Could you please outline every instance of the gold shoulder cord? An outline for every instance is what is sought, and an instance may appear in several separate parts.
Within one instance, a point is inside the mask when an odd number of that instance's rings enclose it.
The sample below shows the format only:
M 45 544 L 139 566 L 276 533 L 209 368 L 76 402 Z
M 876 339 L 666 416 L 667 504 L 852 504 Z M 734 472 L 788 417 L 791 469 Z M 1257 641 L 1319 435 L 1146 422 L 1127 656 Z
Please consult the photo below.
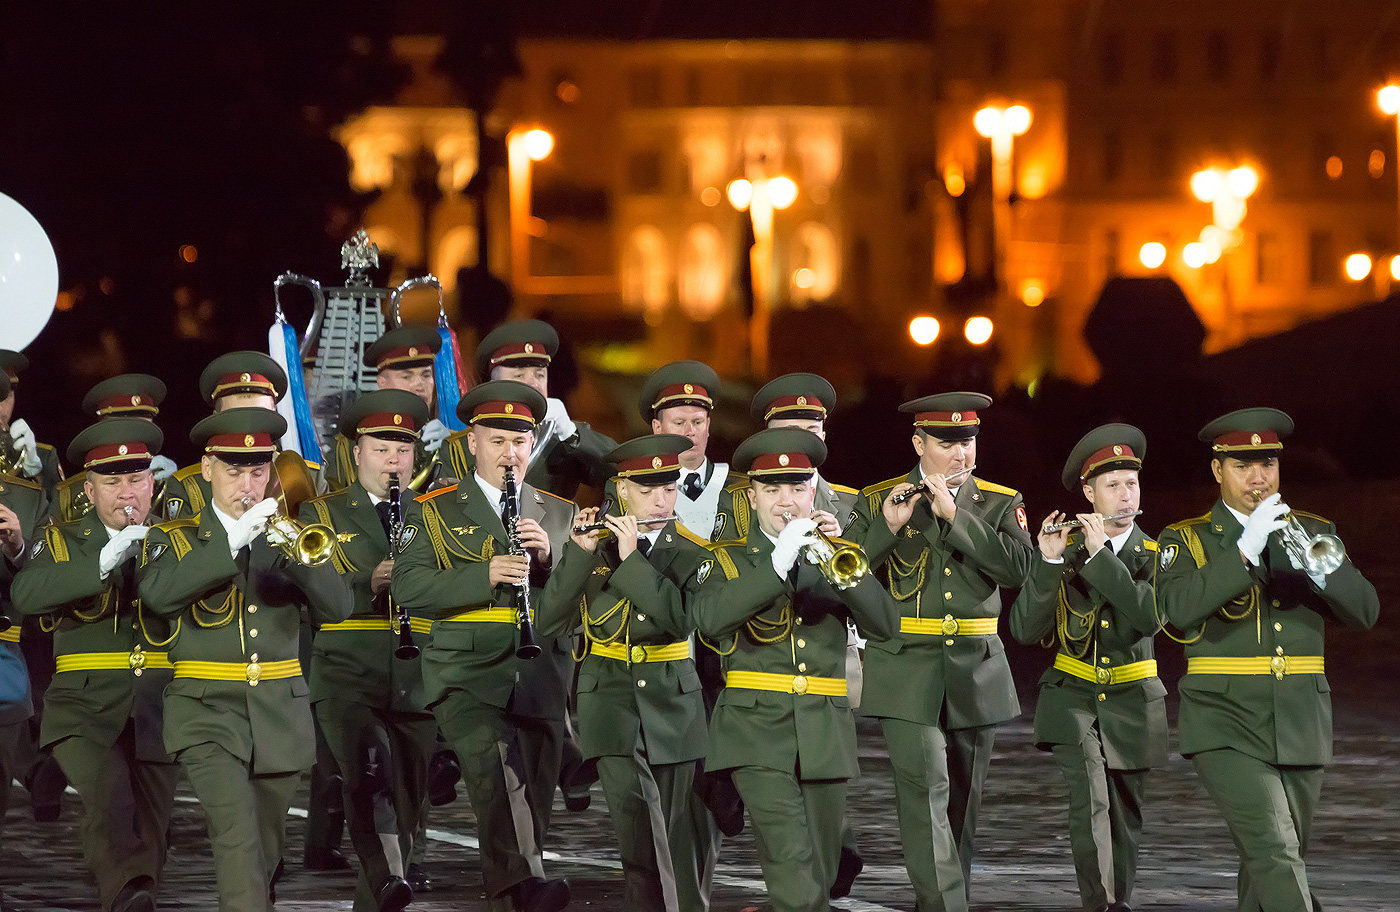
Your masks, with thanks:
M 1199 641 L 1204 636 L 1204 621 L 1196 634 L 1188 637 L 1184 631 L 1182 637 L 1175 636 L 1169 628 L 1167 621 L 1162 617 L 1157 600 L 1157 577 L 1161 564 L 1160 559 L 1153 561 L 1153 611 L 1159 630 L 1173 641 L 1185 645 L 1190 645 Z M 1204 553 L 1198 537 L 1187 525 L 1178 529 L 1198 569 L 1205 565 Z
M 452 556 L 470 561 L 489 562 L 493 552 L 493 541 L 488 535 L 480 553 L 474 553 L 464 547 L 453 547 L 444 535 L 440 513 L 436 505 L 430 501 L 423 504 L 423 517 L 425 529 L 434 548 L 439 564 L 439 569 L 453 569 Z
M 724 548 L 720 547 L 709 546 L 709 550 L 715 557 L 725 575 L 727 581 L 731 581 L 738 577 L 738 570 L 732 558 Z M 721 656 L 731 655 L 737 648 L 737 633 L 732 636 L 731 644 L 727 650 L 721 648 L 697 631 L 696 636 L 697 640 L 712 651 Z
M 1100 606 L 1094 605 L 1086 612 L 1078 612 L 1068 603 L 1066 583 L 1062 577 L 1059 589 L 1057 612 L 1057 630 L 1060 641 L 1067 654 L 1080 660 L 1089 652 L 1091 647 L 1096 645 L 1094 638 L 1095 630 L 1094 623 Z M 1078 620 L 1083 628 L 1083 633 L 1077 636 L 1070 633 L 1068 620 L 1071 616 Z
M 331 558 L 333 565 L 339 574 L 344 575 L 358 570 L 355 564 L 349 560 L 345 554 L 338 537 L 334 541 Z M 311 502 L 321 523 L 334 529 L 334 524 L 327 504 L 319 499 Z
M 891 552 L 888 560 L 891 571 L 888 575 L 891 595 L 898 601 L 906 601 L 922 592 L 926 578 L 930 549 L 925 545 L 918 558 L 912 561 L 907 561 L 900 557 L 897 550 Z M 912 576 L 914 585 L 907 587 L 900 583 L 907 582 Z

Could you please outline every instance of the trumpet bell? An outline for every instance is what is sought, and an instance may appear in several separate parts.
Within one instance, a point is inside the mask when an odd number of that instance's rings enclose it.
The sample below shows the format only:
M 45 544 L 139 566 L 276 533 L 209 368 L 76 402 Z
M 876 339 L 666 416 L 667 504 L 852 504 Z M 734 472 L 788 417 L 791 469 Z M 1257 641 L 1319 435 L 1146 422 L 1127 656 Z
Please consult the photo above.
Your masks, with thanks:
M 278 514 L 269 519 L 265 534 L 269 542 L 279 548 L 291 559 L 305 566 L 318 566 L 330 560 L 337 540 L 337 535 L 329 526 L 322 524 L 304 524 L 289 517 Z
M 1339 568 L 1346 557 L 1345 547 L 1338 537 L 1327 533 L 1311 535 L 1293 515 L 1289 514 L 1287 526 L 1279 533 L 1283 545 L 1292 558 L 1312 575 L 1327 575 Z
M 819 567 L 823 575 L 832 586 L 838 589 L 848 589 L 852 587 L 869 572 L 868 559 L 860 548 L 846 546 L 836 547 L 827 536 L 818 531 L 818 543 L 809 548 L 807 556 L 809 561 Z

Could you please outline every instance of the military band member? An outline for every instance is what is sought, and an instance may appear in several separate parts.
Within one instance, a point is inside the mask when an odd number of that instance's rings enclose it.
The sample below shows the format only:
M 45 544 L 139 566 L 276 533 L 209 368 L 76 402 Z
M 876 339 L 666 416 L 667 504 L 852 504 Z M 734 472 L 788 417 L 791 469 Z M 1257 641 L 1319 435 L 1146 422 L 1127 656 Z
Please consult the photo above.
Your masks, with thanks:
M 581 483 L 601 489 L 610 476 L 611 468 L 604 457 L 616 446 L 616 442 L 570 417 L 563 401 L 549 396 L 549 366 L 559 347 L 558 333 L 550 325 L 538 320 L 523 320 L 504 323 L 486 335 L 477 347 L 475 364 L 478 375 L 493 380 L 513 380 L 533 387 L 546 401 L 546 411 L 535 431 L 533 448 L 524 480 L 538 489 L 569 499 L 574 498 Z M 449 439 L 447 454 L 452 476 L 469 479 L 474 464 L 465 439 L 468 432 L 458 432 Z
M 201 373 L 199 384 L 201 394 L 215 414 L 234 408 L 261 408 L 273 411 L 288 389 L 288 379 L 282 368 L 268 355 L 254 351 L 235 351 L 215 358 Z M 170 519 L 200 515 L 209 502 L 210 489 L 201 462 L 176 470 L 167 486 L 166 514 Z
M 0 471 L 38 483 L 48 501 L 52 500 L 56 486 L 64 478 L 56 450 L 51 445 L 37 442 L 33 431 L 25 420 L 14 418 L 20 374 L 29 366 L 29 359 L 20 352 L 0 348 L 0 371 L 6 375 L 10 389 L 9 393 L 0 398 Z
M 639 403 L 643 420 L 649 422 L 653 433 L 678 434 L 692 440 L 692 448 L 680 456 L 681 476 L 676 510 L 686 528 L 712 541 L 742 536 L 735 523 L 735 503 L 744 499 L 744 477 L 729 470 L 728 464 L 714 462 L 707 457 L 711 415 L 720 380 L 712 368 L 698 361 L 680 361 L 670 363 L 654 371 L 644 384 Z
M 256 407 L 226 409 L 198 423 L 189 436 L 205 453 L 200 467 L 212 498 L 197 516 L 158 525 L 148 534 L 139 592 L 145 607 L 176 624 L 169 650 L 175 677 L 165 692 L 164 745 L 182 766 L 207 817 L 222 911 L 265 910 L 283 845 L 288 807 L 302 774 L 315 760 L 312 716 L 298 653 L 303 606 L 319 624 L 345 620 L 353 606 L 349 589 L 331 562 L 308 567 L 270 543 L 264 533 L 279 501 L 266 497 L 271 461 L 287 423 L 276 411 Z
M 750 413 L 754 420 L 768 428 L 795 427 L 810 431 L 826 442 L 825 423 L 836 404 L 835 388 L 824 378 L 816 374 L 799 372 L 781 376 L 768 383 L 755 394 L 750 406 Z M 839 529 L 848 524 L 861 494 L 857 489 L 831 483 L 818 472 L 814 473 L 814 510 L 832 514 Z M 848 818 L 843 830 L 841 857 L 831 896 L 836 899 L 846 896 L 864 864 Z M 863 681 L 860 654 L 861 643 L 854 626 L 848 626 L 846 672 L 849 702 L 853 710 L 859 710 Z M 740 535 L 747 534 L 748 520 L 746 498 L 734 498 L 736 527 Z
M 84 499 L 92 506 L 81 519 L 49 526 L 35 541 L 12 589 L 17 607 L 28 615 L 47 615 L 54 628 L 55 677 L 46 691 L 39 746 L 52 752 L 83 802 L 81 837 L 84 856 L 95 877 L 103 910 L 151 910 L 162 875 L 168 829 L 179 771 L 162 743 L 162 692 L 173 676 L 163 644 L 167 637 L 163 621 L 145 615 L 136 599 L 137 564 L 150 519 L 155 486 L 151 464 L 164 438 L 153 422 L 133 417 L 113 417 L 88 427 L 68 446 L 68 461 L 85 468 Z
M 1143 534 L 1131 515 L 1140 510 L 1139 472 L 1147 444 L 1141 431 L 1129 425 L 1109 424 L 1090 430 L 1073 449 L 1060 476 L 1067 491 L 1082 490 L 1091 510 L 1075 517 L 1078 527 L 1073 533 L 1059 510 L 1050 514 L 1042 524 L 1029 576 L 1010 612 L 1010 629 L 1020 643 L 1042 642 L 1057 649 L 1053 664 L 1041 677 L 1034 725 L 1036 746 L 1052 753 L 1068 784 L 1070 841 L 1084 912 L 1122 912 L 1130 907 L 1142 828 L 1144 789 L 1148 769 L 1165 765 L 1167 757 L 1166 691 L 1157 676 L 1152 640 L 1159 627 L 1152 598 L 1157 544 Z
M 83 412 L 97 416 L 98 420 L 119 417 L 131 417 L 154 421 L 166 394 L 165 384 L 157 378 L 144 374 L 123 374 L 99 382 L 85 396 L 82 406 Z M 85 471 L 65 479 L 57 485 L 49 511 L 51 522 L 69 522 L 81 519 L 92 507 L 84 492 L 88 480 Z M 164 481 L 178 469 L 171 458 L 155 453 L 151 458 L 150 467 L 157 491 L 153 505 L 158 517 L 164 517 L 161 489 Z
M 422 656 L 424 682 L 430 705 L 449 744 L 456 752 L 477 821 L 486 891 L 499 908 L 508 902 L 529 912 L 554 912 L 569 903 L 568 882 L 545 879 L 540 853 L 563 748 L 556 734 L 562 727 L 566 698 L 567 643 L 539 637 L 545 655 L 530 660 L 515 657 L 522 634 L 514 601 L 523 587 L 537 603 L 549 571 L 573 528 L 574 504 L 525 484 L 518 484 L 518 541 L 525 555 L 510 554 L 510 531 L 504 526 L 506 468 L 525 476 L 537 421 L 547 411 L 544 397 L 524 383 L 500 379 L 475 386 L 458 404 L 459 417 L 471 427 L 465 439 L 474 463 L 472 474 L 458 483 L 418 497 L 406 514 L 407 540 L 393 570 L 391 595 L 417 616 L 433 620 L 432 637 Z
M 425 326 L 403 326 L 387 331 L 364 352 L 363 363 L 367 367 L 376 369 L 377 388 L 406 391 L 419 397 L 431 414 L 436 405 L 434 360 L 441 346 L 441 339 L 436 330 Z M 357 437 L 355 429 L 347 416 L 342 416 L 340 432 L 336 436 L 323 473 L 329 491 L 341 490 L 356 480 L 356 467 L 352 452 Z M 447 427 L 436 417 L 422 425 L 416 442 L 414 463 L 402 472 L 401 483 L 406 491 L 412 481 L 424 473 L 418 490 L 425 490 L 430 463 L 449 434 Z
M 1168 622 L 1184 634 L 1187 670 L 1180 682 L 1179 751 L 1191 760 L 1207 792 L 1219 807 L 1240 854 L 1238 909 L 1304 912 L 1322 907 L 1310 891 L 1304 860 L 1326 764 L 1332 759 L 1332 718 L 1329 688 L 1324 673 L 1324 620 L 1334 619 L 1353 629 L 1371 629 L 1379 617 L 1378 593 L 1345 556 L 1340 540 L 1313 537 L 1335 535 L 1332 522 L 1285 506 L 1279 492 L 1282 439 L 1293 431 L 1292 419 L 1274 408 L 1252 408 L 1232 412 L 1205 425 L 1198 438 L 1212 447 L 1211 468 L 1221 494 L 1208 514 L 1174 524 L 1161 533 L 1157 601 Z M 1296 554 L 1283 543 L 1292 518 L 1306 542 Z
M 344 778 L 344 802 L 350 837 L 361 860 L 354 909 L 398 912 L 413 898 L 405 873 L 426 792 L 427 769 L 437 727 L 426 705 L 419 660 L 394 655 L 399 643 L 397 617 L 391 613 L 388 591 L 394 560 L 390 534 L 390 474 L 397 474 L 400 486 L 406 486 L 421 428 L 428 422 L 429 409 L 420 397 L 399 389 L 385 389 L 361 394 L 344 416 L 344 430 L 357 438 L 351 452 L 356 478 L 348 487 L 301 506 L 302 521 L 329 525 L 339 534 L 333 557 L 334 567 L 347 579 L 354 597 L 354 610 L 346 621 L 322 625 L 315 637 L 310 682 L 312 706 Z M 414 622 L 416 646 L 426 645 L 428 621 Z M 412 498 L 400 487 L 400 510 Z
M 596 507 L 579 512 L 579 527 L 605 521 L 604 529 L 574 533 L 546 586 L 540 608 L 540 632 L 547 636 L 582 631 L 587 647 L 578 678 L 578 714 L 584 758 L 597 767 L 621 851 L 625 886 L 623 907 L 634 912 L 701 912 L 708 908 L 709 876 L 699 868 L 691 810 L 695 761 L 704 756 L 707 740 L 705 711 L 689 639 L 695 627 L 683 603 L 683 591 L 705 580 L 714 565 L 702 540 L 673 520 L 680 453 L 691 448 L 690 440 L 676 435 L 649 435 L 623 443 L 607 456 L 617 469 L 616 481 L 621 511 L 600 518 Z
M 816 528 L 833 534 L 836 523 L 827 513 L 813 519 L 813 472 L 825 459 L 826 447 L 815 435 L 792 427 L 757 432 L 737 447 L 734 463 L 750 475 L 748 498 L 754 521 L 745 540 L 712 544 L 714 558 L 730 584 L 702 586 L 690 605 L 699 631 L 725 650 L 725 684 L 712 718 L 706 768 L 711 771 L 729 771 L 747 807 L 771 904 L 777 910 L 826 910 L 839 858 L 847 781 L 858 774 L 854 720 L 846 698 L 845 657 L 847 619 L 852 617 L 867 637 L 890 637 L 897 631 L 898 611 L 890 596 L 870 573 L 844 590 L 836 588 L 801 554 L 816 541 Z
M 864 546 L 873 567 L 882 567 L 902 614 L 897 638 L 866 644 L 862 713 L 881 720 L 893 768 L 901 836 L 908 870 L 921 909 L 966 909 L 974 836 L 981 795 L 993 748 L 996 724 L 1018 716 L 1020 707 L 996 623 L 1001 610 L 1000 587 L 1020 587 L 1028 569 L 1032 547 L 1019 492 L 972 476 L 980 417 L 992 400 L 981 393 L 943 393 L 904 403 L 899 409 L 914 416 L 913 446 L 920 463 L 906 475 L 866 488 L 846 535 Z M 918 486 L 924 493 L 896 505 L 892 499 Z

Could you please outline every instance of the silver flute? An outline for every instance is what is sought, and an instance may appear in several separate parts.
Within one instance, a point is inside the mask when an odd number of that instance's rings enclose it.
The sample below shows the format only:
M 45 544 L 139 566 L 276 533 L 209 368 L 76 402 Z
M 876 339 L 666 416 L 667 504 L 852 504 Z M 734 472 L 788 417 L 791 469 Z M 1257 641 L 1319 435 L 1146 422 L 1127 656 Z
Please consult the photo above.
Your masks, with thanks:
M 921 483 L 913 488 L 892 496 L 890 502 L 894 504 L 901 504 L 922 494 L 927 494 L 931 493 L 925 484 Z M 969 474 L 977 467 L 973 465 L 945 477 L 945 484 L 953 481 Z
M 1057 523 L 1049 524 L 1042 527 L 1041 532 L 1048 533 L 1081 526 L 1082 522 L 1077 518 Z M 1138 516 L 1142 514 L 1142 510 L 1138 510 L 1104 517 L 1102 521 L 1106 523 Z

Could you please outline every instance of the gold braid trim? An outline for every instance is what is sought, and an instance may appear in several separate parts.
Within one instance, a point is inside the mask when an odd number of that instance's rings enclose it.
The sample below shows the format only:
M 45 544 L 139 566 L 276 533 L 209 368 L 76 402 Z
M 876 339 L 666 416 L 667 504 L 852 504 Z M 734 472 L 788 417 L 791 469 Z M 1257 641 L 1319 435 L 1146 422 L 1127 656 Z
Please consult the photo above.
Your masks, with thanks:
M 172 634 L 163 641 L 158 641 L 151 636 L 146 626 L 143 609 L 144 605 L 138 602 L 136 615 L 140 630 L 147 642 L 156 647 L 166 647 L 179 636 L 181 625 L 181 619 L 177 617 Z
M 1060 586 L 1057 613 L 1057 632 L 1064 651 L 1073 658 L 1083 658 L 1094 644 L 1094 622 L 1100 606 L 1095 605 L 1087 612 L 1082 613 L 1075 610 L 1068 601 L 1066 583 L 1062 578 Z M 1072 615 L 1085 627 L 1084 632 L 1078 636 L 1071 635 L 1069 628 L 1069 619 Z
M 582 609 L 583 631 L 588 642 L 603 645 L 610 645 L 622 640 L 630 646 L 630 616 L 628 612 L 631 606 L 630 600 L 624 598 L 618 601 L 600 617 L 594 617 L 589 614 L 586 596 L 582 601 Z M 604 625 L 620 611 L 624 612 L 621 622 L 613 635 L 605 637 L 594 634 L 592 627 Z
M 339 574 L 345 575 L 359 570 L 346 556 L 337 535 L 334 541 L 331 558 L 333 565 Z M 321 523 L 335 529 L 328 506 L 324 501 L 318 499 L 311 502 Z
M 897 548 L 889 554 L 888 563 L 890 568 L 889 581 L 891 595 L 898 601 L 907 601 L 922 591 L 926 579 L 929 554 L 929 548 L 925 546 L 915 561 L 907 561 L 900 557 Z M 915 579 L 912 587 L 906 589 L 901 583 L 908 580 L 911 576 Z
M 777 620 L 773 621 L 757 616 L 750 619 L 745 625 L 751 638 L 760 644 L 769 645 L 783 640 L 790 636 L 793 628 L 794 615 L 791 599 L 787 599 L 781 610 Z
M 70 556 L 65 536 L 56 526 L 51 525 L 44 529 L 46 540 L 55 563 L 69 562 Z
M 724 545 L 720 543 L 705 543 L 705 547 L 713 554 L 725 575 L 727 581 L 731 581 L 738 577 L 738 569 L 731 555 L 729 555 Z M 697 640 L 712 651 L 721 656 L 731 655 L 737 648 L 737 634 L 733 635 L 731 644 L 727 650 L 721 648 L 697 631 L 696 636 Z
M 439 569 L 451 569 L 453 565 L 452 556 L 471 561 L 489 562 L 493 553 L 493 541 L 488 535 L 480 553 L 474 553 L 464 547 L 456 548 L 449 544 L 443 530 L 443 523 L 437 506 L 430 501 L 423 501 L 423 517 L 425 529 L 434 548 L 439 564 Z
M 228 625 L 237 614 L 241 617 L 241 610 L 243 603 L 243 592 L 235 585 L 218 608 L 211 608 L 205 599 L 197 600 L 191 607 L 191 615 L 193 623 L 198 627 L 205 629 L 217 629 Z M 207 622 L 201 619 L 199 615 L 200 608 L 214 618 Z
M 1160 631 L 1173 641 L 1185 645 L 1191 645 L 1199 641 L 1204 635 L 1204 621 L 1195 636 L 1188 636 L 1185 631 L 1179 638 L 1169 629 L 1167 621 L 1161 614 L 1157 602 L 1157 575 L 1161 564 L 1160 560 L 1153 560 L 1153 612 Z M 1205 565 L 1204 553 L 1198 537 L 1186 522 L 1173 527 L 1180 533 L 1198 569 Z

